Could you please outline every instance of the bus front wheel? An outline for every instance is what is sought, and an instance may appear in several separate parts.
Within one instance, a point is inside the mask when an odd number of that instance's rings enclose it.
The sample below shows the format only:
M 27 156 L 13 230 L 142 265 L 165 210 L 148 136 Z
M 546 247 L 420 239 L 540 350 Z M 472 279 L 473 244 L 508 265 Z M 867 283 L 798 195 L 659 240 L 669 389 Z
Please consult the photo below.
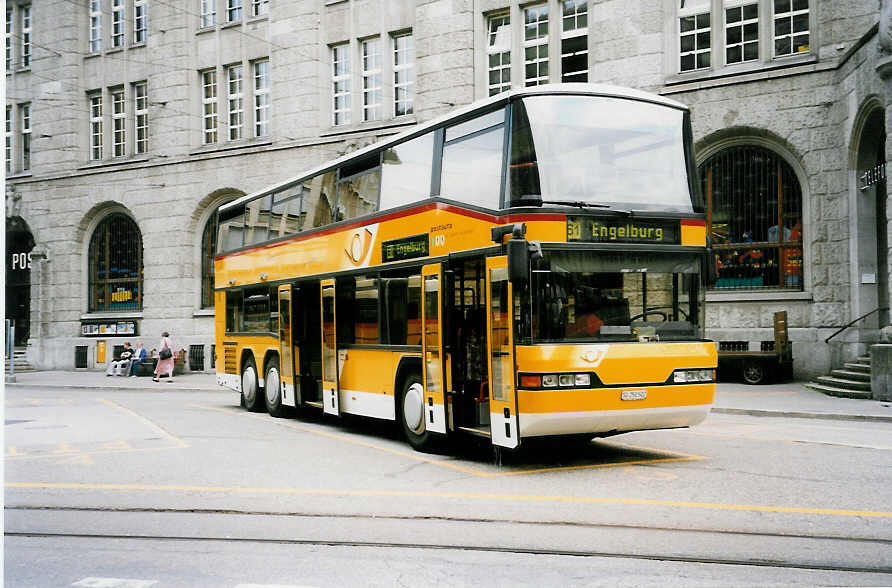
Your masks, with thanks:
M 424 388 L 419 374 L 412 374 L 403 382 L 399 405 L 399 416 L 404 434 L 411 446 L 418 451 L 430 451 L 433 443 L 433 437 L 426 429 L 424 414 Z
M 265 397 L 266 409 L 269 414 L 274 417 L 279 418 L 284 416 L 285 412 L 282 401 L 282 393 L 278 359 L 273 357 L 268 361 L 266 370 L 265 383 Z
M 766 379 L 766 369 L 763 363 L 755 360 L 748 360 L 743 365 L 742 372 L 744 381 L 748 384 L 753 385 L 757 385 L 763 383 Z
M 244 364 L 241 378 L 242 398 L 242 403 L 245 408 L 252 412 L 258 412 L 264 409 L 263 403 L 260 397 L 260 392 L 256 366 L 252 357 L 248 357 Z

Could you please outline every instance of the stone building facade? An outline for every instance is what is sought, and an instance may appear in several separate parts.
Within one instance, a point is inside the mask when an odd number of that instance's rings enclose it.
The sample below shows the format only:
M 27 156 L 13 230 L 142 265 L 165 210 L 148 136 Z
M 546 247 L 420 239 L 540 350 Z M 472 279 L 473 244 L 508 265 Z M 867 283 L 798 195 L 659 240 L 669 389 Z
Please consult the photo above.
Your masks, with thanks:
M 720 279 L 707 296 L 707 334 L 720 341 L 771 340 L 773 311 L 787 310 L 797 377 L 816 376 L 877 340 L 889 322 L 889 299 L 889 231 L 885 161 L 892 115 L 892 1 L 869 0 L 553 0 L 523 5 L 515 0 L 186 0 L 174 3 L 145 0 L 7 0 L 6 138 L 7 314 L 19 324 L 17 341 L 38 369 L 100 368 L 101 348 L 139 339 L 151 349 L 164 329 L 189 353 L 193 369 L 212 370 L 213 313 L 208 304 L 210 234 L 206 230 L 215 208 L 227 200 L 293 176 L 325 160 L 512 86 L 578 80 L 629 86 L 668 96 L 692 107 L 697 159 L 711 205 L 710 224 Z M 867 317 L 826 343 L 835 330 L 868 313 Z

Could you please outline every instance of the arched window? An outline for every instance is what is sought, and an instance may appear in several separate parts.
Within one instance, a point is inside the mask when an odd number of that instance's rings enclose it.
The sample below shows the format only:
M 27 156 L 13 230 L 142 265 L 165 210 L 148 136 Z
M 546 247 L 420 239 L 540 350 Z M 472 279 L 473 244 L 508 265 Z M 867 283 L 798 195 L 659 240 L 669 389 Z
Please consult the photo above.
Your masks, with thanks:
M 214 274 L 215 276 L 214 260 L 216 249 L 217 236 L 216 225 L 216 214 L 212 214 L 206 223 L 202 236 L 201 255 L 202 262 L 201 279 L 201 308 L 210 308 L 214 306 Z
M 802 290 L 802 194 L 798 180 L 790 165 L 775 153 L 761 146 L 732 146 L 708 158 L 699 168 L 703 193 L 707 199 L 707 222 L 712 241 L 717 278 L 712 288 L 723 290 L 777 288 Z
M 90 312 L 140 310 L 142 306 L 143 252 L 141 234 L 137 225 L 130 217 L 122 213 L 114 213 L 103 219 L 96 228 L 91 239 L 89 249 L 89 308 Z

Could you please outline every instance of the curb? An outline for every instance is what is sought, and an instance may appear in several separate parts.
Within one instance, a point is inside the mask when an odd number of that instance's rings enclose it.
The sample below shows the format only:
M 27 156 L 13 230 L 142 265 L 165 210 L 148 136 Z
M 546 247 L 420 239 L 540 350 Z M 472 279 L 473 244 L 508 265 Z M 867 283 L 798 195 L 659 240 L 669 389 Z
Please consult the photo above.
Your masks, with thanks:
M 892 416 L 874 415 L 840 414 L 812 412 L 788 411 L 773 411 L 756 409 L 722 408 L 713 407 L 710 412 L 722 414 L 732 414 L 762 417 L 819 419 L 832 420 L 845 420 L 852 421 L 892 423 Z
M 217 392 L 217 389 L 197 388 L 185 388 L 173 386 L 145 387 L 94 386 L 76 385 L 56 385 L 23 383 L 7 383 L 5 386 L 13 388 L 59 389 L 101 391 L 123 391 L 127 392 L 148 391 L 168 391 L 166 390 L 181 392 Z M 227 389 L 220 387 L 219 391 L 226 391 Z

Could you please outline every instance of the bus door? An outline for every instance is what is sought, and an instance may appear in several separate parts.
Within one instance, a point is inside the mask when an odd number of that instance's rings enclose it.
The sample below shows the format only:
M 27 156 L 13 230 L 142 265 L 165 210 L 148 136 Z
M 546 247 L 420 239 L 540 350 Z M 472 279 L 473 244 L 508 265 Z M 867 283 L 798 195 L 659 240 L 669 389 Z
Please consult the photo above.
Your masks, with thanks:
M 422 341 L 422 355 L 424 364 L 423 379 L 425 393 L 424 408 L 426 430 L 446 434 L 444 365 L 442 315 L 442 264 L 433 264 L 422 267 L 423 294 L 422 315 L 423 334 Z
M 322 390 L 323 412 L 327 414 L 339 415 L 338 361 L 336 343 L 336 331 L 335 280 L 329 279 L 321 281 L 321 303 L 322 355 Z
M 507 256 L 492 257 L 486 260 L 488 349 L 491 440 L 494 445 L 515 449 L 519 444 L 517 408 L 518 404 L 515 386 L 515 373 L 512 311 L 513 313 L 512 286 L 508 278 Z
M 299 380 L 295 380 L 295 365 L 292 324 L 292 285 L 281 285 L 278 289 L 278 298 L 279 320 L 278 330 L 279 334 L 279 344 L 280 366 L 282 389 L 282 401 L 285 406 L 300 406 L 300 385 Z

